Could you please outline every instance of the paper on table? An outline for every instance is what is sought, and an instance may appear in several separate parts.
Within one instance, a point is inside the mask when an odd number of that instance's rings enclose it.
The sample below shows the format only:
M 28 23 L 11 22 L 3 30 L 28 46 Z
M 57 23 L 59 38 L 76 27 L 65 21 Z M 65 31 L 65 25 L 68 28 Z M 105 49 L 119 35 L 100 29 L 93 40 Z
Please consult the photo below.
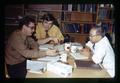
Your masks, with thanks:
M 70 55 L 76 60 L 87 59 L 89 58 L 79 53 L 70 53 Z
M 60 56 L 58 55 L 56 56 L 47 56 L 42 58 L 38 58 L 37 60 L 49 62 L 55 62 L 59 60 L 60 58 Z
M 64 51 L 64 44 L 60 44 L 62 45 L 57 45 L 53 47 L 58 50 L 60 53 L 60 51 Z
M 40 44 L 39 49 L 45 51 L 49 49 L 53 49 L 54 47 L 54 45 L 52 44 L 43 44 L 45 45 L 41 45 Z
M 55 46 L 52 44 L 43 44 L 45 45 L 41 45 L 40 44 L 39 49 L 45 51 L 49 49 L 57 49 L 59 51 L 63 51 L 64 49 L 64 44 L 59 45 L 55 45 Z
M 27 69 L 29 69 L 29 72 L 36 73 L 41 73 L 45 71 L 47 66 L 47 63 L 38 61 L 27 60 Z

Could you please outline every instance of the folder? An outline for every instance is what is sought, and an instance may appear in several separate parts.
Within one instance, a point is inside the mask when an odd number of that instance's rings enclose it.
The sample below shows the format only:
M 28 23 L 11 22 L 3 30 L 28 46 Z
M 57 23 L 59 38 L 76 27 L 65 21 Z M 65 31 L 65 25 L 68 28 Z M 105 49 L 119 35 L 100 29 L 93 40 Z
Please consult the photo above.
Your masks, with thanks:
M 95 64 L 93 61 L 89 61 L 79 60 L 75 60 L 76 67 L 78 68 L 82 68 L 95 69 L 100 69 L 101 70 L 102 69 L 100 65 L 99 64 Z

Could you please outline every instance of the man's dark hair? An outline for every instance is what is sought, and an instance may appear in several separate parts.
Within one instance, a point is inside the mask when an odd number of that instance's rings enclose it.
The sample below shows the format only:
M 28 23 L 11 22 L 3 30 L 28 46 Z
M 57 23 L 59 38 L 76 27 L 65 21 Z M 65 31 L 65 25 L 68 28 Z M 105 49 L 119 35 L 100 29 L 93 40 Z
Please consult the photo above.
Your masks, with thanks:
M 19 24 L 20 30 L 24 24 L 25 25 L 28 26 L 30 22 L 35 23 L 35 19 L 29 16 L 25 16 L 19 20 Z
M 43 20 L 44 22 L 44 20 L 51 21 L 55 21 L 55 19 L 53 15 L 49 13 L 45 14 L 44 14 L 42 18 Z
M 103 38 L 105 35 L 105 33 L 101 26 L 97 27 L 99 26 L 96 26 L 96 34 L 101 35 Z

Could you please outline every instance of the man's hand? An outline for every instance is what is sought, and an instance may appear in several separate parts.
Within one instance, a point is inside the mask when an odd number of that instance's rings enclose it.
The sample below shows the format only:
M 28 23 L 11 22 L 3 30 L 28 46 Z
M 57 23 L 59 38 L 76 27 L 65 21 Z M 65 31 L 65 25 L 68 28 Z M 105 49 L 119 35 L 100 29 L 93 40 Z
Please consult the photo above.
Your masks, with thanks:
M 50 37 L 51 43 L 55 44 L 59 44 L 59 42 L 60 44 L 59 39 L 51 37 L 51 39 Z
M 53 49 L 53 50 L 50 49 L 46 51 L 46 55 L 50 56 L 54 56 L 58 55 L 58 52 L 57 51 Z
M 82 49 L 80 51 L 81 54 L 86 56 L 89 57 L 91 56 L 91 52 L 90 49 L 86 48 Z

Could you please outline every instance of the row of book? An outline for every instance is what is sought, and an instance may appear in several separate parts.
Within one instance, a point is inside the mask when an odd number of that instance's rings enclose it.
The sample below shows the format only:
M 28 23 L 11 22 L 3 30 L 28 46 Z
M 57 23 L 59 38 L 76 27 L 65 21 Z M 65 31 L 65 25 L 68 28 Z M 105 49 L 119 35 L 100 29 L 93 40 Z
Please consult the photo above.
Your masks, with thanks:
M 69 33 L 83 33 L 81 32 L 85 33 L 89 33 L 90 27 L 91 29 L 93 25 L 91 24 L 82 24 L 82 25 L 77 23 L 73 23 L 69 24 L 65 23 L 67 24 L 64 24 L 64 32 Z M 82 30 L 83 27 L 83 32 Z
M 97 4 L 63 4 L 62 6 L 62 10 L 70 11 L 74 11 L 87 12 L 92 12 L 90 13 L 96 12 L 97 8 Z
M 101 8 L 105 7 L 103 8 L 113 8 L 114 7 L 113 4 L 99 4 L 99 7 Z
M 112 19 L 113 17 L 113 10 L 101 8 L 99 11 L 98 18 L 102 20 L 105 19 Z
M 108 23 L 104 23 L 104 21 L 101 26 L 102 26 L 102 30 L 103 29 L 105 33 L 110 32 L 108 31 L 112 32 L 112 24 Z
M 71 23 L 68 23 L 64 24 L 63 28 L 65 33 L 84 33 L 88 34 L 90 30 L 94 25 L 95 27 L 95 24 L 89 24 L 85 23 L 85 24 Z M 102 25 L 101 25 L 103 30 L 104 30 L 105 33 L 109 32 L 111 30 L 111 26 L 112 27 L 110 23 L 102 23 Z

